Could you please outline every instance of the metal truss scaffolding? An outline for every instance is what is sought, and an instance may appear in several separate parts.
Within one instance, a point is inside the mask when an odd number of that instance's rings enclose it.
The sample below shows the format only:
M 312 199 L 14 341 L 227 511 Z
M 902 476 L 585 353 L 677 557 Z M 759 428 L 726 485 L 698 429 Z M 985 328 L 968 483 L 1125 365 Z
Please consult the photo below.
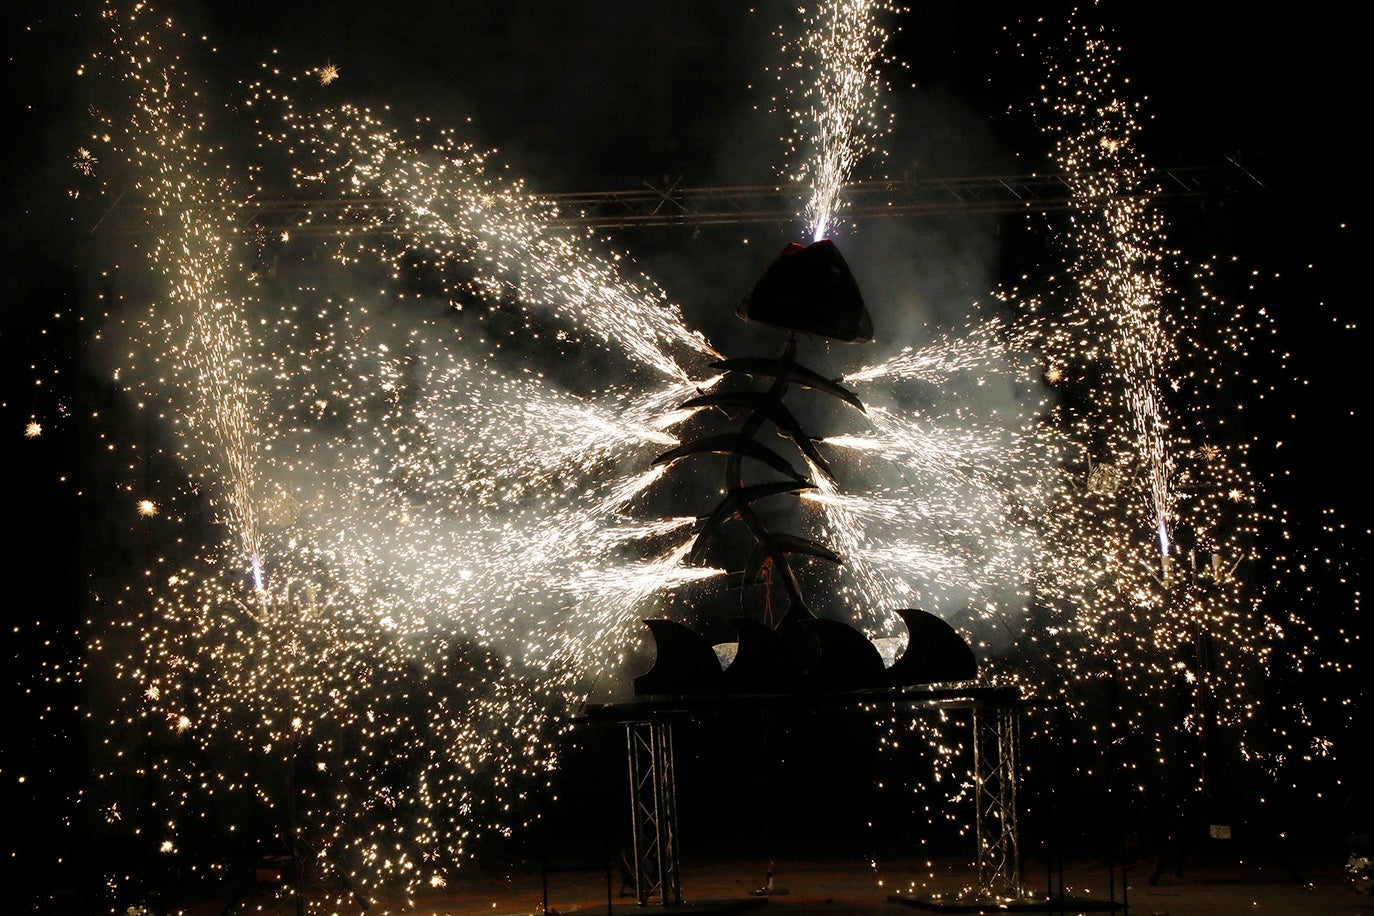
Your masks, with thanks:
M 638 905 L 676 906 L 682 902 L 672 722 L 710 713 L 736 713 L 780 706 L 802 708 L 817 704 L 888 703 L 915 711 L 970 710 L 977 868 L 977 886 L 956 897 L 925 898 L 896 894 L 889 900 L 928 909 L 967 912 L 969 906 L 990 907 L 1000 911 L 1044 909 L 1049 897 L 1028 892 L 1023 883 L 1017 805 L 1020 713 L 1025 704 L 1016 688 L 985 686 L 950 688 L 932 685 L 896 689 L 877 696 L 872 692 L 796 698 L 732 696 L 663 699 L 587 707 L 579 721 L 623 724 L 626 729 L 633 839 L 633 876 Z
M 805 189 L 792 185 L 688 187 L 678 178 L 664 178 L 660 183 L 643 182 L 640 188 L 531 195 L 551 208 L 542 221 L 548 225 L 574 228 L 644 229 L 744 224 L 793 223 L 804 205 Z M 847 183 L 840 194 L 845 219 L 917 218 L 954 213 L 1001 214 L 1063 210 L 1071 206 L 1074 193 L 1067 174 L 1044 174 L 861 180 Z M 393 200 L 380 197 L 305 198 L 267 193 L 242 202 L 239 212 L 239 231 L 264 246 L 274 239 L 305 236 L 352 236 L 409 232 L 412 226 Z M 1263 186 L 1236 161 L 1221 165 L 1149 170 L 1142 174 L 1130 195 L 1153 198 L 1213 199 L 1233 195 L 1247 187 Z M 144 231 L 150 217 L 137 204 L 122 200 L 101 218 L 100 227 L 111 232 Z
M 641 906 L 656 902 L 664 906 L 681 904 L 681 884 L 677 840 L 677 821 L 672 726 L 671 721 L 634 721 L 626 723 L 633 829 L 633 869 L 637 901 Z
M 1016 796 L 1019 741 L 1019 715 L 1016 707 L 993 706 L 973 709 L 973 743 L 976 811 L 975 818 L 979 894 L 990 902 L 1020 901 L 1026 897 L 1022 878 Z

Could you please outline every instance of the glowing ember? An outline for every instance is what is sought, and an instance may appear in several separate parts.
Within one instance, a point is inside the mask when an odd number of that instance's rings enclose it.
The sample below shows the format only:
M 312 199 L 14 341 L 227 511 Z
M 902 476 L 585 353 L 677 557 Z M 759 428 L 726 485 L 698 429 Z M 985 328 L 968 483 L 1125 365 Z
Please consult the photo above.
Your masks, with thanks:
M 89 149 L 83 147 L 78 149 L 71 159 L 73 167 L 82 173 L 89 176 L 94 174 L 94 167 L 98 161 Z

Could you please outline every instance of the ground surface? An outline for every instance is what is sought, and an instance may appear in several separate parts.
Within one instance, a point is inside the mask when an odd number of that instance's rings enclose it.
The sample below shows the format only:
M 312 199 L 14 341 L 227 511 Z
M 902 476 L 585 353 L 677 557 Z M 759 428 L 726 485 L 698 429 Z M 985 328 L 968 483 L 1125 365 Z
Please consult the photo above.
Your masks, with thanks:
M 585 916 L 610 911 L 618 916 L 657 911 L 684 913 L 752 912 L 764 916 L 812 916 L 816 914 L 881 914 L 889 916 L 927 912 L 1033 912 L 1062 914 L 1108 912 L 1168 916 L 1230 916 L 1247 913 L 1283 914 L 1287 916 L 1374 912 L 1374 896 L 1356 889 L 1340 863 L 1266 864 L 1221 861 L 1187 866 L 1180 877 L 1171 866 L 1151 885 L 1155 861 L 1139 862 L 1124 871 L 1107 869 L 1102 862 L 1065 862 L 1060 869 L 1026 874 L 1026 898 L 1010 907 L 987 906 L 968 896 L 974 873 L 962 863 L 862 862 L 852 858 L 774 861 L 770 893 L 767 862 L 721 862 L 683 866 L 682 904 L 638 906 L 630 888 L 622 886 L 619 871 L 576 870 L 541 872 L 538 866 L 505 874 L 468 875 L 417 901 L 407 911 L 402 901 L 382 902 L 366 911 L 410 912 L 420 916 L 460 916 L 558 913 Z M 246 896 L 226 910 L 226 899 L 203 901 L 182 912 L 196 916 L 297 912 L 294 901 L 275 898 L 264 889 Z M 341 914 L 365 913 L 364 909 L 344 907 Z M 1056 899 L 1046 903 L 1048 891 L 1055 891 Z

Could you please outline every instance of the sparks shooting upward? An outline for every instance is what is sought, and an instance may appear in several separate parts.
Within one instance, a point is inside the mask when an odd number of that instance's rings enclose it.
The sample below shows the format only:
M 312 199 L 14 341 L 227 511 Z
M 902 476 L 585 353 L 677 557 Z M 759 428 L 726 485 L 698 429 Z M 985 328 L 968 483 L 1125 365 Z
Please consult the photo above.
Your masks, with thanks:
M 124 158 L 139 165 L 133 184 L 145 197 L 145 210 L 155 223 L 154 240 L 145 253 L 168 289 L 167 301 L 140 318 L 140 333 L 165 342 L 165 353 L 150 352 L 150 364 L 168 361 L 180 384 L 145 394 L 156 401 L 166 401 L 189 422 L 193 435 L 180 440 L 181 456 L 207 479 L 218 481 L 227 524 L 239 539 L 242 559 L 260 585 L 261 534 L 255 502 L 260 473 L 258 452 L 262 419 L 256 411 L 252 374 L 244 348 L 250 333 L 230 277 L 237 272 L 235 230 L 241 192 L 216 165 L 219 155 L 196 108 L 195 89 L 177 53 L 160 47 L 158 57 L 149 57 L 147 36 L 115 27 L 110 55 L 116 79 L 132 88 L 129 128 L 104 117 L 104 136 L 125 138 Z M 117 22 L 121 14 L 109 9 L 106 17 Z
M 780 71 L 793 132 L 789 142 L 791 155 L 797 159 L 791 180 L 810 188 L 802 214 L 806 233 L 815 242 L 834 234 L 840 215 L 843 189 L 857 163 L 877 151 L 877 140 L 892 128 L 881 98 L 882 84 L 876 75 L 887 36 L 885 17 L 900 12 L 897 6 L 883 0 L 840 0 L 801 7 L 803 28 L 786 46 L 793 65 Z
M 1174 513 L 1167 421 L 1160 381 L 1173 354 L 1171 344 L 1163 330 L 1161 315 L 1168 294 L 1162 267 L 1166 252 L 1162 218 L 1143 184 L 1145 171 L 1135 142 L 1137 107 L 1121 94 L 1114 70 L 1114 50 L 1088 26 L 1079 25 L 1075 37 L 1082 52 L 1061 77 L 1062 93 L 1055 101 L 1055 116 L 1049 121 L 1055 140 L 1054 155 L 1070 186 L 1075 210 L 1072 274 L 1078 279 L 1080 307 L 1089 320 L 1107 330 L 1103 363 L 1117 376 L 1128 406 L 1139 458 L 1149 469 L 1149 499 L 1161 554 L 1170 554 L 1169 529 Z

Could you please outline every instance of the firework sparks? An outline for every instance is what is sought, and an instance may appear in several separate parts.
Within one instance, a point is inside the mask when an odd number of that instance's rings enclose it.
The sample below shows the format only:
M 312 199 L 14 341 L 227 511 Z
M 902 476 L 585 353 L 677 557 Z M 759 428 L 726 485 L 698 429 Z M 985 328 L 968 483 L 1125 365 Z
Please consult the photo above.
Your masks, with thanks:
M 166 293 L 145 314 L 123 318 L 132 359 L 119 373 L 146 402 L 172 406 L 183 464 L 196 481 L 185 496 L 210 501 L 234 547 L 209 544 L 138 612 L 143 660 L 106 659 L 150 721 L 197 743 L 212 759 L 228 746 L 254 748 L 255 765 L 271 769 L 308 757 L 333 791 L 273 797 L 246 773 L 220 770 L 205 780 L 201 791 L 262 791 L 271 805 L 290 805 L 327 852 L 326 867 L 353 872 L 360 887 L 418 887 L 422 871 L 404 863 L 430 860 L 429 881 L 462 860 L 470 837 L 509 834 L 524 824 L 512 799 L 546 777 L 565 712 L 597 676 L 614 668 L 645 605 L 665 590 L 708 581 L 719 572 L 683 566 L 680 532 L 692 519 L 639 520 L 630 511 L 662 475 L 647 459 L 676 440 L 667 406 L 714 383 L 700 371 L 715 353 L 648 281 L 627 273 L 628 262 L 547 225 L 552 212 L 518 185 L 488 175 L 485 158 L 456 142 L 436 151 L 395 134 L 357 108 L 311 118 L 296 116 L 284 93 L 253 89 L 285 113 L 263 138 L 321 150 L 305 182 L 341 181 L 341 193 L 379 192 L 392 201 L 398 232 L 359 235 L 333 251 L 341 274 L 370 262 L 393 272 L 393 289 L 370 301 L 332 299 L 312 285 L 285 289 L 245 266 L 262 241 L 241 232 L 244 190 L 202 132 L 202 94 L 169 48 L 179 37 L 142 6 L 134 15 L 112 14 L 113 50 L 91 70 L 111 70 L 134 90 L 127 123 L 104 114 L 111 158 L 127 163 L 158 221 L 146 254 Z M 450 332 L 419 315 L 402 330 L 386 315 L 416 254 L 473 271 L 438 296 L 448 302 L 487 297 L 538 322 L 562 322 L 559 344 L 606 347 L 621 374 L 587 391 L 564 391 L 541 374 L 505 374 L 487 360 L 463 357 Z M 380 722 L 392 737 L 354 745 L 339 739 Z M 423 707 L 398 708 L 393 697 L 414 689 L 434 695 Z M 283 233 L 279 244 L 306 244 L 317 225 L 305 219 L 302 233 Z M 400 856 L 382 846 L 398 830 L 413 838 Z M 194 804 L 189 789 L 168 806 Z M 661 380 L 644 384 L 645 365 Z
M 719 383 L 708 363 L 719 356 L 662 290 L 588 235 L 555 228 L 556 210 L 451 132 L 408 134 L 360 107 L 298 112 L 291 77 L 248 84 L 263 149 L 288 150 L 295 186 L 350 205 L 311 214 L 272 242 L 244 232 L 253 183 L 204 132 L 203 93 L 167 46 L 177 35 L 141 4 L 133 14 L 110 11 L 115 50 L 97 63 L 131 90 L 132 117 L 102 113 L 102 172 L 128 168 L 156 230 L 144 253 L 162 294 L 146 312 L 119 314 L 130 357 L 118 376 L 166 425 L 189 482 L 138 508 L 181 520 L 208 509 L 226 542 L 201 545 L 139 605 L 112 603 L 124 631 L 139 633 L 141 653 L 98 640 L 93 646 L 152 731 L 192 741 L 208 761 L 232 747 L 221 770 L 168 777 L 166 808 L 196 808 L 195 792 L 256 793 L 276 814 L 291 810 L 332 867 L 369 892 L 385 885 L 440 887 L 479 833 L 507 834 L 528 825 L 519 795 L 548 777 L 568 710 L 623 661 L 635 624 L 673 592 L 687 600 L 721 584 L 721 569 L 685 565 L 695 520 L 659 510 L 666 468 L 646 469 L 693 414 L 672 406 Z M 1199 365 L 1226 366 L 1246 341 L 1238 331 L 1213 342 L 1163 312 L 1168 295 L 1159 216 L 1139 202 L 1132 107 L 1107 90 L 1111 48 L 1090 42 L 1059 85 L 1084 88 L 1053 106 L 1056 163 L 1072 176 L 1076 226 L 1066 237 L 1075 289 L 1002 294 L 1014 318 L 980 321 L 840 377 L 864 390 L 868 428 L 818 440 L 848 474 L 823 481 L 802 505 L 851 560 L 830 584 L 851 617 L 875 634 L 892 635 L 896 608 L 926 605 L 971 634 L 986 660 L 985 676 L 1076 704 L 1075 690 L 1110 669 L 1144 698 L 1179 673 L 1172 656 L 1203 632 L 1220 631 L 1238 650 L 1217 669 L 1185 674 L 1214 693 L 1230 722 L 1246 719 L 1250 672 L 1280 628 L 1259 624 L 1245 579 L 1259 513 L 1242 443 L 1223 441 L 1208 414 L 1163 403 L 1179 346 Z M 817 239 L 838 225 L 843 182 L 883 129 L 876 73 L 888 4 L 847 2 L 805 8 L 806 34 L 790 45 L 810 80 L 797 93 L 796 181 L 810 185 L 805 225 Z M 932 390 L 1037 384 L 1039 373 L 1065 395 L 983 415 L 963 403 L 927 409 Z M 537 339 L 557 354 L 590 355 L 602 371 L 580 385 L 516 356 L 517 344 Z M 264 244 L 311 265 L 308 279 L 255 269 Z M 1146 702 L 1113 726 L 1164 741 Z M 318 773 L 287 800 L 254 774 Z M 921 733 L 951 766 L 947 725 Z M 300 82 L 332 83 L 337 67 L 298 71 Z M 1235 391 L 1240 379 L 1221 373 L 1195 388 Z M 1246 327 L 1206 297 L 1215 325 Z M 178 850 L 174 816 L 158 841 Z M 1037 352 L 1034 368 L 1017 364 L 1020 350 Z M 493 314 L 518 325 L 501 338 Z M 1112 380 L 1073 399 L 1090 378 Z
M 784 80 L 793 133 L 788 144 L 798 160 L 790 180 L 810 188 L 803 214 L 807 235 L 817 241 L 832 234 L 837 225 L 843 188 L 856 164 L 875 151 L 877 139 L 889 132 L 891 125 L 881 101 L 881 84 L 875 75 L 887 37 L 885 18 L 899 11 L 895 5 L 877 0 L 840 0 L 828 3 L 813 3 L 801 8 L 803 27 L 785 46 L 792 63 L 780 69 L 779 78 Z M 793 82 L 799 74 L 802 82 Z
M 1135 105 L 1120 93 L 1114 69 L 1114 48 L 1082 26 L 1081 53 L 1064 73 L 1065 92 L 1056 100 L 1052 127 L 1055 139 L 1054 157 L 1066 176 L 1077 212 L 1072 247 L 1078 258 L 1069 268 L 1078 279 L 1081 308 L 1086 320 L 1109 330 L 1103 364 L 1119 375 L 1135 432 L 1138 454 L 1149 470 L 1149 497 L 1161 554 L 1170 552 L 1169 530 L 1175 511 L 1166 411 L 1159 385 L 1173 353 L 1160 317 L 1168 291 L 1162 266 L 1165 255 L 1163 221 L 1148 193 L 1141 194 L 1145 170 L 1133 139 L 1138 130 Z
M 94 175 L 96 165 L 99 161 L 89 149 L 82 147 L 81 146 L 71 158 L 71 162 L 74 168 L 83 174 L 89 176 Z

